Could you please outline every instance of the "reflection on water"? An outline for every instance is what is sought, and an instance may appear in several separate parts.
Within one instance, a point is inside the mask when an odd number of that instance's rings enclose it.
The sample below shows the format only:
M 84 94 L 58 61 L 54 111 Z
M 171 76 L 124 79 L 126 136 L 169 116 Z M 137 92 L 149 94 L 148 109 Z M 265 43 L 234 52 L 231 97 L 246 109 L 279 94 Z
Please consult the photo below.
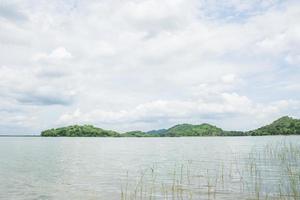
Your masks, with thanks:
M 260 199 L 265 194 L 271 195 L 280 192 L 282 199 L 287 199 L 286 194 L 293 194 L 293 190 L 299 191 L 299 178 L 293 181 L 294 185 L 288 185 L 291 181 L 289 177 L 299 171 L 299 154 L 294 153 L 283 155 L 278 153 L 280 149 L 276 146 L 271 148 L 268 144 L 288 143 L 292 142 L 300 145 L 300 136 L 268 136 L 266 137 L 219 137 L 177 138 L 18 138 L 0 138 L 0 199 L 129 199 L 141 199 L 141 196 L 148 199 L 245 199 L 249 198 Z M 288 166 L 282 165 L 287 158 L 291 161 Z

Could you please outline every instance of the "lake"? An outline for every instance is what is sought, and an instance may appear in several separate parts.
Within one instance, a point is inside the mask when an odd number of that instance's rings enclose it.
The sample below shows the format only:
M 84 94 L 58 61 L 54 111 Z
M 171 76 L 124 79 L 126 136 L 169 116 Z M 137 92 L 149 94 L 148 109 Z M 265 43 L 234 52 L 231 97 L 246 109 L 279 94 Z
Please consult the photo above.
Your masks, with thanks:
M 246 199 L 252 196 L 256 197 L 264 194 L 277 195 L 278 191 L 277 184 L 283 184 L 282 195 L 290 199 L 291 190 L 285 181 L 288 176 L 282 169 L 280 160 L 272 159 L 260 159 L 266 154 L 262 152 L 271 152 L 267 155 L 275 155 L 274 151 L 265 150 L 267 146 L 293 142 L 296 146 L 300 144 L 300 136 L 266 136 L 262 137 L 193 137 L 171 138 L 54 138 L 32 137 L 0 137 L 0 199 L 79 199 L 93 199 L 108 200 L 131 199 L 240 199 Z M 299 160 L 289 156 L 292 169 L 299 171 Z M 299 189 L 298 181 L 294 186 Z M 255 173 L 251 173 L 255 167 Z

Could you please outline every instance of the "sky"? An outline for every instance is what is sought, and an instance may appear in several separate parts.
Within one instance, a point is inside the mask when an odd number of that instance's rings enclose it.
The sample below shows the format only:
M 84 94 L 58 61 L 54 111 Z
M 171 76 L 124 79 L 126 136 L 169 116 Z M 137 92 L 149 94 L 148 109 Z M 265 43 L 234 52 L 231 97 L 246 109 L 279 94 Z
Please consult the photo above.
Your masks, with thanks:
M 39 134 L 41 130 L 74 124 L 91 124 L 107 129 L 123 132 L 131 130 L 147 130 L 167 128 L 180 123 L 189 123 L 193 124 L 210 123 L 227 130 L 250 130 L 266 124 L 284 115 L 300 118 L 300 0 L 294 0 L 164 0 L 112 0 L 106 1 L 80 0 L 1 0 L 0 5 L 0 134 Z

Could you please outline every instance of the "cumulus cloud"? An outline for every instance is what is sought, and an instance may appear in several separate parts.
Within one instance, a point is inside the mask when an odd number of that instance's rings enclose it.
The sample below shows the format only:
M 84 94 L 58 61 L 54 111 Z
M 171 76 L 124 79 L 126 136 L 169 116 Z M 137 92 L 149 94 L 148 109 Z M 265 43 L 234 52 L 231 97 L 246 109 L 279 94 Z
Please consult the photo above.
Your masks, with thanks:
M 223 76 L 222 75 L 221 80 L 225 83 L 234 83 L 232 82 L 236 81 L 236 75 L 234 74 L 227 74 Z
M 241 96 L 235 93 L 222 93 L 215 101 L 207 102 L 200 99 L 198 100 L 180 101 L 172 100 L 174 101 L 158 100 L 141 104 L 132 109 L 128 110 L 113 111 L 96 109 L 89 112 L 81 112 L 78 108 L 74 112 L 63 114 L 60 118 L 60 123 L 66 124 L 77 123 L 99 123 L 105 125 L 115 126 L 114 124 L 121 127 L 127 124 L 131 124 L 131 128 L 139 128 L 135 126 L 141 122 L 147 122 L 153 124 L 157 123 L 164 124 L 164 127 L 170 126 L 176 123 L 195 122 L 200 122 L 203 118 L 216 119 L 227 117 L 241 116 L 256 119 L 265 119 L 271 116 L 279 116 L 284 114 L 288 110 L 297 111 L 300 107 L 300 101 L 290 100 L 284 100 L 272 102 L 268 104 L 261 104 L 255 103 L 246 96 Z M 236 126 L 242 129 L 243 127 Z
M 36 61 L 53 61 L 57 60 L 68 59 L 72 58 L 72 57 L 71 53 L 67 51 L 64 47 L 59 47 L 55 49 L 50 53 L 49 54 L 43 53 L 39 53 L 35 55 L 34 54 L 33 60 Z
M 91 123 L 108 128 L 122 131 L 134 129 L 145 130 L 170 126 L 179 123 L 187 122 L 194 123 L 209 122 L 230 129 L 249 129 L 270 121 L 284 114 L 300 117 L 299 108 L 300 93 L 294 92 L 299 90 L 300 70 L 299 66 L 300 28 L 300 3 L 294 0 L 282 1 L 253 1 L 231 0 L 227 1 L 179 0 L 164 2 L 157 0 L 127 1 L 61 1 L 43 2 L 13 0 L 0 5 L 0 105 L 3 118 L 0 127 L 0 133 L 10 131 L 15 123 L 19 130 L 25 129 L 36 133 L 45 128 L 76 123 Z
M 38 76 L 35 73 L 35 71 L 31 71 L 23 70 L 16 68 L 10 68 L 6 66 L 2 66 L 0 69 L 0 86 L 1 92 L 0 96 L 4 99 L 10 99 L 17 102 L 22 104 L 45 105 L 67 105 L 72 103 L 73 97 L 75 94 L 73 90 L 63 89 L 58 90 L 55 86 L 55 83 L 51 83 L 53 84 L 48 86 L 49 80 L 40 80 Z

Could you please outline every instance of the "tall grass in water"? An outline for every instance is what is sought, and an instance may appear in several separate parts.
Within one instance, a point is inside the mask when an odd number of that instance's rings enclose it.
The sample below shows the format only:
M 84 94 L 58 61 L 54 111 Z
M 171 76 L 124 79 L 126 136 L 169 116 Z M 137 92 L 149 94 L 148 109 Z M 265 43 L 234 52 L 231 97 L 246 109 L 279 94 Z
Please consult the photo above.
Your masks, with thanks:
M 198 161 L 194 160 L 171 166 L 165 163 L 158 164 L 148 169 L 142 170 L 140 175 L 134 178 L 130 177 L 128 173 L 123 181 L 121 192 L 121 200 L 177 200 L 204 199 L 253 199 L 257 200 L 264 199 L 293 200 L 300 200 L 300 146 L 295 144 L 282 142 L 283 143 L 272 144 L 268 145 L 263 148 L 254 148 L 252 152 L 247 156 L 238 156 L 234 159 L 219 161 Z

